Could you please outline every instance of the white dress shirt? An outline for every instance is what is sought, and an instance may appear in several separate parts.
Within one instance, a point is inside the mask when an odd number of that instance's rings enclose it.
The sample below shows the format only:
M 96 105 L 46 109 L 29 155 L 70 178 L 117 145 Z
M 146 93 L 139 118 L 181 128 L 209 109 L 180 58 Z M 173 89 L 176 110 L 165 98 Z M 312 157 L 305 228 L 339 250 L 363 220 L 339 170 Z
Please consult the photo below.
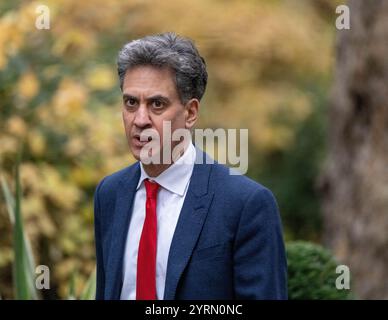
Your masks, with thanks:
M 127 237 L 124 257 L 123 274 L 123 285 L 121 293 L 121 300 L 132 300 L 136 299 L 136 286 L 137 266 L 138 248 L 144 222 L 145 216 L 146 190 L 143 182 L 147 178 L 157 182 L 160 186 L 157 197 L 157 246 L 156 269 L 156 292 L 158 300 L 162 300 L 164 295 L 166 275 L 169 251 L 173 236 L 186 194 L 192 173 L 196 156 L 196 150 L 191 142 L 182 156 L 174 163 L 157 177 L 149 177 L 140 162 L 140 168 L 141 172 L 135 195 L 132 214 Z

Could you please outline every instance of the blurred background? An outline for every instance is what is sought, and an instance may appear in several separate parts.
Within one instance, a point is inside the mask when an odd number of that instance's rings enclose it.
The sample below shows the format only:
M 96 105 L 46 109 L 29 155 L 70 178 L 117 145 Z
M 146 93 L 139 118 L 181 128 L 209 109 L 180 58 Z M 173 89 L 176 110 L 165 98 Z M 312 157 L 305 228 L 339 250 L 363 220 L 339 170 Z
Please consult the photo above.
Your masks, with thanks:
M 150 34 L 172 31 L 193 39 L 208 64 L 209 82 L 201 107 L 199 128 L 249 128 L 249 176 L 270 188 L 278 199 L 287 243 L 301 239 L 320 246 L 350 268 L 352 292 L 356 298 L 388 298 L 388 113 L 387 109 L 388 93 L 388 1 L 302 0 L 193 1 L 179 0 L 159 1 L 85 0 L 25 1 L 15 0 L 0 2 L 0 173 L 13 194 L 16 187 L 14 176 L 18 152 L 23 149 L 20 163 L 21 209 L 26 236 L 31 244 L 35 263 L 50 266 L 50 289 L 39 292 L 42 299 L 65 299 L 71 290 L 78 296 L 95 267 L 93 223 L 93 192 L 101 178 L 134 162 L 127 148 L 121 117 L 121 97 L 116 70 L 116 54 L 127 41 Z M 15 299 L 14 263 L 16 259 L 14 229 L 3 193 L 0 197 L 0 295 L 2 299 Z M 350 5 L 351 30 L 336 30 L 336 7 L 341 4 Z M 35 27 L 39 4 L 49 7 L 50 28 L 41 30 Z

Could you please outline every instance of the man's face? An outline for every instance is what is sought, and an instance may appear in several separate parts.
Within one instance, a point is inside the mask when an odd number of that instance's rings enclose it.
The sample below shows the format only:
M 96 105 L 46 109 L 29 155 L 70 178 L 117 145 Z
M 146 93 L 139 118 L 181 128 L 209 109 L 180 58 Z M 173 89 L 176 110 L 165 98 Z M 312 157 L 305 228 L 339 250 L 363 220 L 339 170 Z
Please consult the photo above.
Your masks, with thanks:
M 193 123 L 193 117 L 190 103 L 185 106 L 180 101 L 173 77 L 173 73 L 170 69 L 164 68 L 158 68 L 150 66 L 140 66 L 127 70 L 123 83 L 123 105 L 122 114 L 129 147 L 135 159 L 140 160 L 140 153 L 142 148 L 149 141 L 140 141 L 140 135 L 144 129 L 155 129 L 159 135 L 161 143 L 160 149 L 161 153 L 163 149 L 163 121 L 169 121 L 171 124 L 171 131 L 181 128 L 189 128 L 195 123 L 196 115 Z M 178 142 L 170 140 L 172 150 Z

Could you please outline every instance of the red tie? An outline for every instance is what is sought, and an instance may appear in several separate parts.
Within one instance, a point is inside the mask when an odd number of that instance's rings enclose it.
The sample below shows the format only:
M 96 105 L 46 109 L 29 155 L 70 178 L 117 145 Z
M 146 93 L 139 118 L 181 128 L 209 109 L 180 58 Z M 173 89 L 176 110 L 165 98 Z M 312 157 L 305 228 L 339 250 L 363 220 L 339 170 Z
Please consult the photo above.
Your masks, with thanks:
M 156 214 L 157 198 L 157 192 L 159 187 L 158 183 L 147 180 L 144 180 L 146 191 L 146 214 L 142 232 L 139 244 L 137 267 L 136 300 L 156 300 L 156 262 L 157 240 L 157 218 Z

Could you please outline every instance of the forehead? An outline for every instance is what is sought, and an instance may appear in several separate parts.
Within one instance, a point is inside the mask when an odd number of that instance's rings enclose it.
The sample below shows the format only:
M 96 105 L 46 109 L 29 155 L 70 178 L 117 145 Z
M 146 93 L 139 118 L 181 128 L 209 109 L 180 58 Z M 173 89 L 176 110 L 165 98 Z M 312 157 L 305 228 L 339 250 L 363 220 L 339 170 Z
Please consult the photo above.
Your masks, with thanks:
M 138 66 L 127 70 L 124 78 L 123 85 L 123 94 L 154 94 L 156 91 L 163 94 L 172 96 L 177 94 L 174 78 L 174 74 L 173 71 L 165 67 L 161 68 L 150 66 Z

